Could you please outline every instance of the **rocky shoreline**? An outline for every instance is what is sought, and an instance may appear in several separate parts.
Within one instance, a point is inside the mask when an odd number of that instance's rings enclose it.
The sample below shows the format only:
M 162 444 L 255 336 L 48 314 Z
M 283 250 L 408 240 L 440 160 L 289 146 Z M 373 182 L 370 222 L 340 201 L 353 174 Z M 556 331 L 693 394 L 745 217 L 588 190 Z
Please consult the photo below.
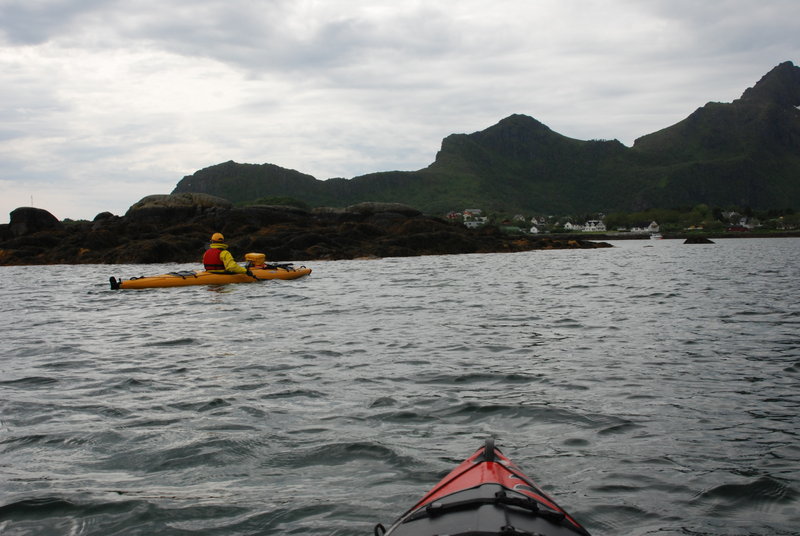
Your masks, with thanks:
M 449 254 L 515 252 L 543 249 L 592 248 L 612 247 L 606 243 L 570 237 L 539 237 L 532 235 L 509 235 L 492 226 L 473 230 L 438 218 L 421 215 L 419 211 L 405 205 L 392 203 L 363 203 L 342 209 L 320 208 L 308 211 L 292 207 L 264 205 L 234 207 L 226 200 L 208 195 L 184 193 L 180 194 L 148 196 L 135 204 L 122 216 L 105 213 L 98 214 L 93 221 L 61 222 L 46 210 L 23 206 L 11 212 L 10 224 L 0 225 L 0 265 L 184 263 L 199 262 L 213 232 L 223 232 L 235 258 L 240 261 L 246 252 L 262 252 L 273 262 L 395 257 Z

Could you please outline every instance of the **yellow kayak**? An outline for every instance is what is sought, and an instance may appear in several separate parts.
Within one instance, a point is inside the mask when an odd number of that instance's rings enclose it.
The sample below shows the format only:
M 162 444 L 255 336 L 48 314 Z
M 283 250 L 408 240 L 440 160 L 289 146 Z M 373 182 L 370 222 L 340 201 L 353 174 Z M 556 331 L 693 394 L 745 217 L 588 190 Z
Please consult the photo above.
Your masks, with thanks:
M 152 276 L 135 277 L 126 280 L 109 277 L 110 285 L 112 290 L 123 289 L 136 289 L 170 287 L 205 285 L 221 285 L 239 283 L 252 283 L 260 281 L 278 279 L 287 280 L 296 279 L 310 274 L 312 270 L 303 266 L 295 268 L 292 264 L 267 264 L 263 263 L 256 265 L 249 266 L 252 276 L 242 273 L 238 274 L 216 273 L 205 271 L 182 271 Z M 251 254 L 247 254 L 248 261 Z

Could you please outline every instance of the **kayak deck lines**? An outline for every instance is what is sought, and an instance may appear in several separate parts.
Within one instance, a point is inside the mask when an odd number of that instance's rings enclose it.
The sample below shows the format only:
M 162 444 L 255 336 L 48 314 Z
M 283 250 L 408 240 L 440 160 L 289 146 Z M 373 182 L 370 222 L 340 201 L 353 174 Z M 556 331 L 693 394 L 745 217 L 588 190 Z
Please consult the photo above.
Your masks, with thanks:
M 590 536 L 587 530 L 574 519 L 515 466 L 494 444 L 494 439 L 488 439 L 482 447 L 453 470 L 387 529 L 380 522 L 374 529 L 375 536 L 414 536 L 457 535 L 482 536 L 500 535 L 507 536 Z

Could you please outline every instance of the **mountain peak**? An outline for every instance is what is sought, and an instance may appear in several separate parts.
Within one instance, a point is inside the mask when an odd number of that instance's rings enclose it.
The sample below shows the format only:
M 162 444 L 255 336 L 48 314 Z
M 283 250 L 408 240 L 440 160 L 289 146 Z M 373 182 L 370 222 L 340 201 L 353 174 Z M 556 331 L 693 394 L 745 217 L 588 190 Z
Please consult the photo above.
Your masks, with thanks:
M 761 78 L 756 85 L 744 91 L 740 100 L 749 101 L 761 101 L 772 102 L 784 106 L 800 106 L 800 67 L 795 66 L 790 60 L 778 65 Z
M 559 214 L 641 210 L 646 208 L 706 205 L 751 207 L 757 209 L 800 207 L 800 162 L 797 157 L 800 141 L 800 73 L 800 68 L 788 61 L 775 66 L 734 103 L 710 102 L 674 125 L 637 139 L 632 149 L 617 141 L 579 140 L 562 135 L 530 116 L 514 114 L 483 130 L 469 134 L 452 134 L 444 138 L 433 163 L 418 171 L 378 172 L 353 178 L 321 181 L 307 175 L 268 164 L 261 165 L 228 163 L 201 170 L 181 180 L 174 192 L 208 193 L 238 203 L 251 203 L 266 197 L 289 197 L 312 206 L 340 207 L 365 202 L 400 202 L 433 215 L 473 205 L 492 211 Z

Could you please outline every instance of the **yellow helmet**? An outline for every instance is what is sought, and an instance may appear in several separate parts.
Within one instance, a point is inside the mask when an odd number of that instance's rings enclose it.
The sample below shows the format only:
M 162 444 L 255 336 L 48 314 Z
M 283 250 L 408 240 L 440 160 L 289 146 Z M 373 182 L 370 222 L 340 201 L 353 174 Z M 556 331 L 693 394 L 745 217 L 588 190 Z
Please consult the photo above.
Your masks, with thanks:
M 211 237 L 211 242 L 224 242 L 224 236 L 220 233 L 216 232 L 218 233 L 214 233 Z

